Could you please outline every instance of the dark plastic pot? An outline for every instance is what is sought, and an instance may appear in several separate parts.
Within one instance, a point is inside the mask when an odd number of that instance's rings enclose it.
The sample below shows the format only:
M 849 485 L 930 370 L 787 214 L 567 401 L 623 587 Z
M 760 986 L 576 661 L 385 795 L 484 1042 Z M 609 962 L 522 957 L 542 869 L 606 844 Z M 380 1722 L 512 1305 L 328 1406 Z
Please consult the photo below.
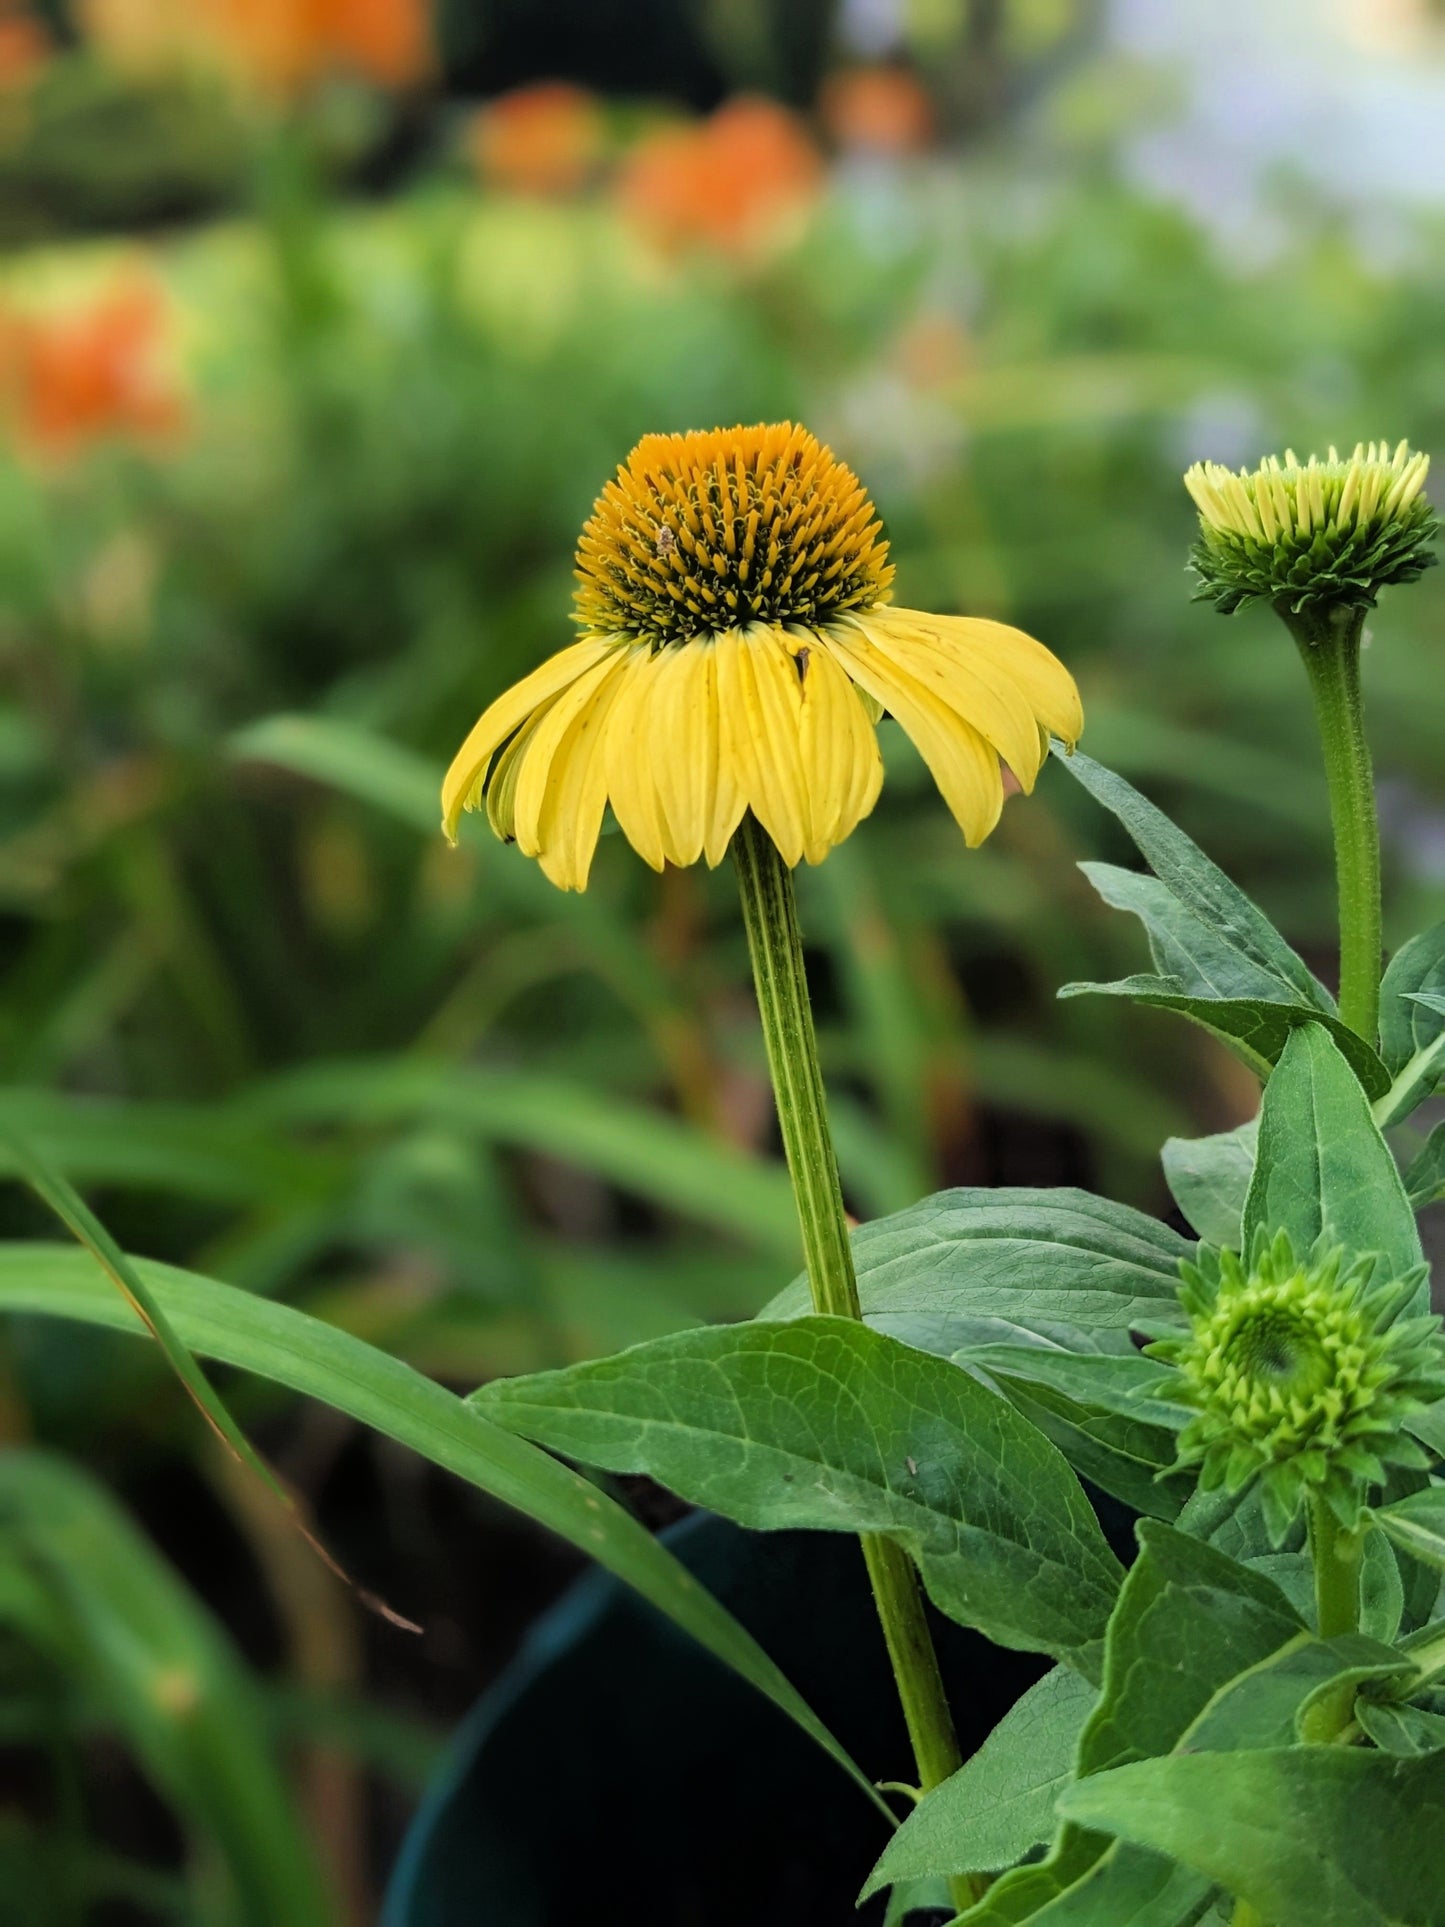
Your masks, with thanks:
M 384 1912 L 384 1927 L 829 1927 L 882 1921 L 882 1900 L 855 1914 L 856 1894 L 886 1839 L 886 1826 L 841 1770 L 775 1708 L 617 1582 L 595 1574 L 576 1585 L 539 1623 L 517 1660 L 469 1716 L 405 1843 Z M 748 1532 L 698 1513 L 665 1534 L 671 1549 L 756 1637 L 868 1774 L 908 1780 L 910 1756 L 857 1545 L 844 1535 Z M 971 1752 L 1044 1665 L 935 1618 L 934 1630 L 965 1753 Z

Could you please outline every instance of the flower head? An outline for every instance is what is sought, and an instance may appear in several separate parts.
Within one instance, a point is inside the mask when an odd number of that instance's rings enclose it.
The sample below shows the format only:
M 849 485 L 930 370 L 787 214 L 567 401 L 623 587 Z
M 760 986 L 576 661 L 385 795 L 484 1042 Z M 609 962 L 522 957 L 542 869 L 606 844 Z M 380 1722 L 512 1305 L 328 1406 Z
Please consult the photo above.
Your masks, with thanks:
M 1192 1326 L 1188 1336 L 1152 1345 L 1150 1353 L 1173 1362 L 1179 1375 L 1175 1396 L 1195 1409 L 1179 1440 L 1179 1462 L 1200 1464 L 1202 1488 L 1240 1490 L 1258 1475 L 1266 1522 L 1276 1543 L 1282 1540 L 1306 1495 L 1320 1494 L 1346 1527 L 1355 1525 L 1368 1488 L 1383 1483 L 1389 1464 L 1423 1468 L 1430 1461 L 1402 1428 L 1409 1415 L 1445 1393 L 1445 1352 L 1436 1318 L 1400 1318 L 1419 1276 L 1377 1283 L 1375 1258 L 1348 1260 L 1339 1249 L 1298 1261 L 1287 1233 L 1258 1238 L 1248 1269 L 1234 1253 L 1201 1247 L 1198 1265 L 1184 1264 L 1180 1298 Z
M 1439 524 L 1423 491 L 1429 457 L 1411 451 L 1403 440 L 1392 454 L 1384 443 L 1359 444 L 1346 460 L 1331 446 L 1325 462 L 1312 455 L 1304 464 L 1288 449 L 1283 461 L 1271 456 L 1257 470 L 1236 473 L 1209 461 L 1195 464 L 1183 478 L 1200 514 L 1201 535 L 1190 556 L 1204 599 L 1212 599 L 1225 615 L 1254 600 L 1269 600 L 1296 614 L 1311 607 L 1369 608 L 1384 586 L 1413 580 L 1435 561 L 1430 546 Z
M 823 180 L 822 159 L 799 118 L 776 101 L 740 95 L 727 101 L 704 122 L 663 127 L 641 139 L 630 155 L 618 181 L 619 205 L 632 224 L 663 249 L 682 249 L 698 244 L 745 261 L 768 255 L 793 235 L 815 202 Z
M 538 197 L 567 196 L 582 187 L 597 165 L 606 145 L 606 123 L 597 99 L 586 90 L 569 82 L 551 81 L 514 89 L 489 102 L 473 116 L 469 136 L 472 155 L 482 179 L 503 191 Z
M 452 837 L 463 810 L 485 804 L 494 830 L 532 856 L 559 887 L 584 889 L 607 803 L 632 846 L 653 866 L 720 861 L 745 812 L 751 808 L 788 864 L 818 861 L 873 808 L 883 777 L 874 724 L 887 709 L 915 741 L 971 846 L 990 833 L 1003 803 L 1000 757 L 1029 790 L 1054 733 L 1072 745 L 1083 725 L 1074 679 L 1041 643 L 1001 623 L 894 609 L 887 602 L 893 572 L 872 503 L 852 472 L 806 430 L 786 424 L 644 437 L 598 499 L 578 546 L 577 619 L 585 633 L 493 703 L 469 735 L 443 783 L 443 828 Z

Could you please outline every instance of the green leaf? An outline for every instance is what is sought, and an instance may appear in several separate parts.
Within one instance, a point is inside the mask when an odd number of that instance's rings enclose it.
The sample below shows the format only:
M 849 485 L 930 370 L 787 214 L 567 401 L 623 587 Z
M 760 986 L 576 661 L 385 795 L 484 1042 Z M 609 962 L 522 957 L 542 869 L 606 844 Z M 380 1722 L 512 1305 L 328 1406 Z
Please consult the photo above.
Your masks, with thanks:
M 1445 1024 L 1439 1024 L 1396 1074 L 1387 1093 L 1376 1102 L 1376 1121 L 1385 1129 L 1401 1121 L 1438 1090 L 1445 1075 Z M 1409 993 L 1405 1001 L 1440 1018 L 1445 1017 L 1445 997 L 1436 992 Z
M 1073 1670 L 1056 1666 L 1019 1699 L 966 1764 L 923 1799 L 890 1842 L 869 1877 L 860 1901 L 890 1884 L 926 1876 L 995 1871 L 1009 1866 L 1055 1833 L 1054 1801 L 1059 1790 L 1071 1780 L 1079 1735 L 1097 1697 L 1095 1690 Z
M 1445 1750 L 1445 1716 L 1409 1705 L 1393 1705 L 1362 1698 L 1356 1702 L 1355 1716 L 1363 1731 L 1382 1751 L 1403 1757 L 1414 1757 Z
M 870 1325 L 922 1350 L 950 1356 L 969 1345 L 1026 1334 L 1126 1333 L 1145 1319 L 1178 1321 L 1178 1266 L 1195 1248 L 1154 1218 L 1080 1190 L 959 1188 L 935 1194 L 906 1211 L 863 1225 L 852 1238 L 863 1315 Z M 768 1320 L 806 1315 L 811 1308 L 806 1283 L 799 1279 L 760 1314 Z
M 1382 1097 L 1390 1088 L 1390 1076 L 1372 1048 L 1335 1017 L 1295 1001 L 1281 1002 L 1252 998 L 1212 999 L 1191 994 L 1177 977 L 1138 975 L 1112 983 L 1070 983 L 1058 991 L 1061 999 L 1091 994 L 1119 997 L 1183 1015 L 1218 1036 L 1263 1082 L 1277 1063 L 1295 1029 L 1310 1024 L 1326 1027 L 1371 1098 Z
M 1265 1092 L 1260 1119 L 1258 1157 L 1246 1204 L 1244 1223 L 1246 1250 L 1256 1231 L 1287 1231 L 1301 1256 L 1320 1238 L 1358 1254 L 1379 1253 L 1389 1276 L 1402 1277 L 1423 1262 L 1418 1232 L 1396 1163 L 1378 1129 L 1356 1077 L 1322 1026 L 1310 1025 L 1295 1031 Z
M 57 1457 L 12 1447 L 0 1456 L 0 1566 L 18 1561 L 27 1585 L 0 1585 L 0 1620 L 49 1653 L 71 1684 L 93 1696 L 179 1814 L 219 1845 L 248 1920 L 284 1927 L 312 1927 L 329 1916 L 328 1896 L 258 1707 L 258 1686 L 221 1630 L 100 1485 Z
M 422 833 L 433 836 L 439 833 L 442 767 L 429 758 L 371 730 L 337 718 L 313 714 L 276 714 L 251 724 L 231 736 L 225 748 L 233 760 L 268 763 L 354 795 Z
M 1242 1753 L 1181 1755 L 1131 1764 L 1077 1783 L 1060 1796 L 1060 1810 L 1081 1827 L 1101 1829 L 1179 1860 L 1248 1902 L 1275 1927 L 1440 1927 L 1445 1921 L 1445 1754 L 1405 1760 L 1355 1748 L 1304 1746 Z
M 244 1113 L 289 1128 L 341 1123 L 349 1127 L 391 1125 L 421 1117 L 447 1121 L 495 1141 L 535 1150 L 595 1172 L 643 1197 L 796 1259 L 799 1237 L 791 1189 L 784 1169 L 728 1146 L 686 1123 L 567 1080 L 499 1069 L 462 1070 L 416 1057 L 345 1061 L 309 1066 L 251 1093 Z
M 1173 1371 L 1137 1354 L 1078 1354 L 1045 1344 L 984 1346 L 956 1354 L 957 1362 L 987 1372 L 1022 1413 L 1059 1447 L 1078 1474 L 1144 1514 L 1173 1520 L 1197 1482 L 1191 1472 L 1168 1476 L 1177 1456 L 1176 1433 L 1188 1419 L 1188 1411 L 1153 1395 L 1173 1382 Z
M 1031 1869 L 1029 1883 L 1007 1892 L 993 1888 L 981 1904 L 969 1910 L 953 1927 L 1009 1927 L 1024 1920 L 1039 1927 L 1194 1927 L 1208 1908 L 1215 1883 L 1158 1855 L 1114 1842 L 1071 1879 L 1067 1876 L 1071 1862 Z
M 1228 945 L 1239 959 L 1278 983 L 1283 1001 L 1298 1001 L 1321 1012 L 1334 1013 L 1335 1001 L 1265 916 L 1202 851 L 1157 808 L 1121 778 L 1081 752 L 1066 753 L 1056 746 L 1053 753 L 1064 768 L 1122 823 L 1157 878 L 1185 911 L 1211 935 L 1211 942 Z
M 1405 1177 L 1405 1186 L 1411 1206 L 1417 1211 L 1445 1197 L 1445 1122 L 1434 1127 L 1422 1148 L 1408 1168 Z
M 192 1350 L 322 1401 L 417 1452 L 558 1533 L 613 1572 L 771 1699 L 838 1760 L 877 1803 L 873 1788 L 754 1640 L 632 1516 L 588 1481 L 485 1419 L 462 1400 L 382 1351 L 294 1309 L 149 1260 L 131 1262 L 183 1343 Z M 19 1243 L 0 1248 L 0 1311 L 50 1315 L 141 1335 L 145 1327 L 85 1253 L 65 1247 Z
M 1109 1629 L 1103 1693 L 1080 1743 L 1080 1772 L 1096 1773 L 1130 1760 L 1151 1758 L 1168 1753 L 1216 1693 L 1244 1669 L 1268 1659 L 1304 1629 L 1278 1587 L 1207 1544 L 1157 1521 L 1145 1520 L 1137 1528 L 1141 1551 L 1125 1582 Z
M 1436 1484 L 1372 1511 L 1373 1518 L 1395 1543 L 1416 1558 L 1434 1567 L 1445 1569 L 1445 1485 Z
M 1164 1144 L 1161 1157 L 1165 1179 L 1178 1207 L 1198 1235 L 1212 1244 L 1237 1250 L 1241 1247 L 1243 1211 L 1256 1160 L 1258 1121 L 1255 1117 L 1229 1131 L 1195 1139 L 1170 1138 Z
M 1398 1075 L 1412 1058 L 1429 1047 L 1445 1030 L 1445 920 L 1408 940 L 1392 958 L 1381 982 L 1379 1026 L 1381 1053 L 1392 1075 Z M 1432 992 L 1438 1001 L 1433 1005 L 1428 1001 Z
M 1305 1631 L 1273 1653 L 1222 1685 L 1178 1742 L 1180 1752 L 1226 1752 L 1288 1746 L 1309 1737 L 1309 1718 L 1314 1706 L 1344 1685 L 1355 1686 L 1412 1672 L 1411 1662 L 1386 1644 L 1355 1633 L 1324 1641 Z
M 906 1547 L 938 1609 L 1006 1646 L 1048 1652 L 1094 1677 L 1120 1571 L 1077 1481 L 1058 1450 L 1004 1400 L 960 1368 L 848 1319 L 811 1317 L 793 1322 L 703 1329 L 661 1338 L 609 1359 L 489 1384 L 472 1401 L 494 1421 L 581 1461 L 615 1473 L 646 1473 L 684 1498 L 750 1526 L 883 1533 Z
M 1189 994 L 1209 999 L 1243 998 L 1298 1002 L 1291 983 L 1247 957 L 1218 929 L 1200 919 L 1156 876 L 1087 860 L 1078 865 L 1106 904 L 1136 915 L 1145 926 L 1155 967 L 1159 975 L 1176 979 Z
M 1305 1629 L 1277 1588 L 1207 1544 L 1151 1519 L 1137 1525 L 1141 1552 L 1124 1581 L 1108 1630 L 1102 1694 L 1082 1733 L 1076 1764 L 1079 1775 L 1101 1773 L 1123 1762 L 1167 1754 L 1218 1691 L 1244 1668 L 1267 1658 Z M 1045 1861 L 1005 1874 L 965 1919 L 974 1927 L 1041 1918 L 1074 1922 L 1073 1906 L 1083 1904 L 1100 1883 L 1107 1894 L 1125 1874 L 1100 1872 L 1099 1864 L 1111 1855 L 1108 1843 L 1065 1824 Z M 1081 1924 L 1108 1916 L 1084 1912 L 1076 1917 Z M 1193 1894 L 1202 1900 L 1207 1882 Z

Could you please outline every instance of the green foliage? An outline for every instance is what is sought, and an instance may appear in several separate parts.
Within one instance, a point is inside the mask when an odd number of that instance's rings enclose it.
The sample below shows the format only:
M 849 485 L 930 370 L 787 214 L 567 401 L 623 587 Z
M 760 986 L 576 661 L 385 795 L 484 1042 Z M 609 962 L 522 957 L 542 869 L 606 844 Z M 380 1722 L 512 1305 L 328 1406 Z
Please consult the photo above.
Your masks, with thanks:
M 994 1872 L 1011 1865 L 1054 1835 L 1054 1803 L 1059 1791 L 1072 1780 L 1080 1732 L 1095 1703 L 1097 1690 L 1070 1668 L 1056 1666 L 1022 1696 L 962 1769 L 929 1794 L 905 1821 L 880 1858 L 860 1898 L 902 1880 L 963 1872 Z
M 915 1557 L 925 1587 L 940 1610 L 1009 1647 L 1052 1653 L 1093 1677 L 1120 1570 L 1063 1456 L 1004 1400 L 958 1368 L 848 1319 L 808 1317 L 794 1321 L 688 1332 L 639 1346 L 618 1357 L 483 1387 L 471 1403 L 494 1422 L 609 1472 L 647 1473 L 688 1500 L 760 1529 L 791 1527 L 885 1534 Z
M 1445 1759 L 1436 1753 L 1412 1760 L 1348 1748 L 1303 1746 L 1225 1754 L 1183 1755 L 1133 1764 L 1079 1783 L 1061 1797 L 1061 1809 L 1079 1826 L 1101 1829 L 1164 1853 L 1220 1882 L 1281 1927 L 1438 1927 L 1445 1913 Z
M 295 1392 L 319 1398 L 543 1523 L 613 1570 L 788 1712 L 866 1786 L 862 1776 L 751 1638 L 626 1510 L 589 1482 L 486 1419 L 444 1388 L 361 1340 L 296 1310 L 170 1267 L 138 1260 L 133 1264 L 180 1342 L 192 1351 L 241 1368 Z M 16 1243 L 0 1250 L 0 1306 L 135 1333 L 145 1329 L 87 1254 L 67 1248 Z
M 92 1716 L 122 1735 L 199 1840 L 218 1847 L 243 1920 L 253 1927 L 309 1927 L 327 1917 L 329 1905 L 313 1850 L 302 1829 L 257 1700 L 257 1683 L 225 1634 L 105 1491 L 78 1469 L 44 1453 L 13 1449 L 0 1456 L 0 1623 L 41 1652 L 92 1705 Z M 51 1887 L 46 1917 L 63 1918 L 67 1902 Z M 83 1870 L 72 1867 L 57 1873 L 57 1881 L 85 1883 Z M 55 1747 L 60 1733 L 35 1736 Z

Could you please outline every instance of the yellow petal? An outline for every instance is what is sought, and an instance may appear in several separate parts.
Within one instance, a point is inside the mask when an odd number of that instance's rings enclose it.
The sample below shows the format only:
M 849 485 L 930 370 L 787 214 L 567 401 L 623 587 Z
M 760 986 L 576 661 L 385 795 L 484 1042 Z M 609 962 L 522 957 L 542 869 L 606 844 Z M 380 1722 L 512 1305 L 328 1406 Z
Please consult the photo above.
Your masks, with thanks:
M 624 663 L 623 678 L 608 718 L 603 757 L 608 795 L 619 825 L 630 844 L 654 870 L 662 871 L 666 857 L 662 812 L 656 786 L 652 756 L 651 696 L 666 666 L 664 650 L 649 652 L 639 645 Z
M 533 711 L 559 693 L 607 653 L 620 647 L 617 637 L 590 636 L 561 650 L 501 695 L 488 707 L 466 738 L 448 770 L 442 787 L 442 827 L 449 840 L 454 840 L 462 810 L 477 807 L 492 755 L 525 722 Z
M 540 706 L 504 747 L 496 759 L 486 783 L 486 810 L 494 833 L 506 843 L 515 842 L 515 809 L 516 787 L 523 759 L 532 742 L 538 725 L 551 707 L 549 702 Z
M 606 733 L 609 716 L 626 678 L 626 660 L 617 657 L 597 668 L 599 679 L 587 702 L 579 707 L 553 753 L 537 824 L 538 859 L 543 872 L 559 889 L 583 891 L 586 887 L 606 805 Z
M 730 745 L 730 735 L 723 716 L 717 643 L 709 643 L 704 654 L 705 689 L 702 698 L 706 728 L 710 734 L 713 777 L 712 793 L 705 800 L 703 852 L 709 866 L 715 868 L 722 860 L 747 807 L 746 799 Z
M 978 730 L 1009 765 L 1026 791 L 1032 788 L 1042 758 L 1038 720 L 1020 685 L 995 660 L 971 646 L 971 625 L 966 620 L 923 616 L 885 608 L 873 611 L 859 620 L 872 641 L 894 664 L 919 681 Z
M 650 749 L 655 787 L 660 808 L 665 851 L 669 861 L 681 867 L 695 863 L 702 853 L 716 784 L 718 755 L 715 689 L 710 671 L 712 645 L 693 639 L 664 648 L 649 700 Z
M 513 827 L 519 849 L 528 856 L 539 856 L 546 842 L 543 820 L 553 799 L 554 784 L 565 784 L 568 758 L 561 755 L 574 727 L 602 700 L 607 685 L 617 677 L 626 660 L 620 652 L 613 651 L 586 670 L 550 704 L 545 715 L 540 717 L 521 762 L 516 780 Z M 552 810 L 551 819 L 555 835 L 556 814 Z
M 865 706 L 865 696 L 829 651 L 826 632 L 788 631 L 801 686 L 800 749 L 808 808 L 808 839 L 803 855 L 813 864 L 848 836 L 875 804 L 882 785 L 883 767 L 874 725 Z
M 829 644 L 849 675 L 889 710 L 918 747 L 970 848 L 979 845 L 995 826 L 1002 808 L 1003 793 L 997 754 L 977 731 L 919 681 L 896 667 L 870 640 L 862 626 L 839 621 L 829 626 Z
M 779 633 L 767 624 L 752 624 L 745 629 L 722 632 L 714 644 L 717 667 L 722 762 L 730 761 L 743 796 L 790 868 L 801 860 L 807 836 L 807 806 L 800 748 L 801 690 L 795 665 Z
M 981 618 L 962 617 L 936 618 L 909 611 L 916 621 L 940 624 L 981 663 L 989 663 L 1020 691 L 1042 727 L 1072 747 L 1083 731 L 1083 710 L 1074 677 L 1046 647 L 1018 628 Z

